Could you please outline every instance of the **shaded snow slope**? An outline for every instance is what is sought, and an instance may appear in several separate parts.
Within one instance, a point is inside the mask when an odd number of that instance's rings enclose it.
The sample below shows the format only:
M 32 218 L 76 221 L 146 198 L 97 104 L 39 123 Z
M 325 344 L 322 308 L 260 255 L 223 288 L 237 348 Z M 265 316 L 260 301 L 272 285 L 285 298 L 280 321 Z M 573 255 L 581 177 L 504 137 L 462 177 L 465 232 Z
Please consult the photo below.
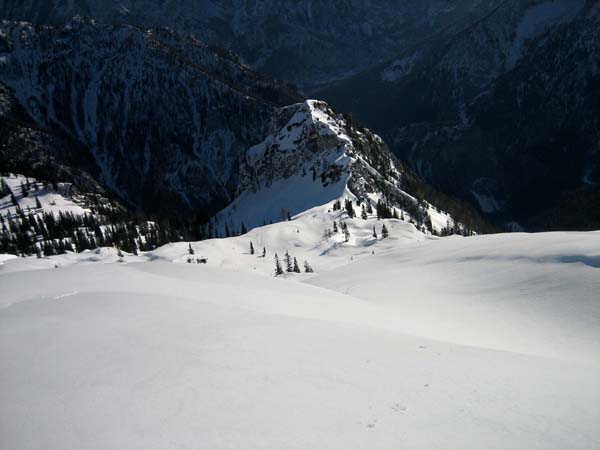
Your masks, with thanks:
M 402 245 L 319 275 L 310 281 L 352 295 L 345 295 L 324 288 L 210 266 L 167 263 L 163 261 L 96 264 L 90 261 L 50 270 L 11 271 L 26 259 L 10 259 L 0 266 L 0 398 L 6 407 L 0 408 L 0 448 L 92 449 L 129 448 L 361 449 L 365 448 L 460 449 L 591 449 L 599 446 L 600 388 L 598 289 L 598 233 L 558 234 L 450 238 Z M 407 334 L 409 323 L 421 323 L 418 336 Z M 468 334 L 448 326 L 461 320 Z M 493 338 L 503 336 L 503 344 L 491 349 Z M 32 266 L 54 258 L 28 259 Z M 290 222 L 268 227 L 282 231 Z

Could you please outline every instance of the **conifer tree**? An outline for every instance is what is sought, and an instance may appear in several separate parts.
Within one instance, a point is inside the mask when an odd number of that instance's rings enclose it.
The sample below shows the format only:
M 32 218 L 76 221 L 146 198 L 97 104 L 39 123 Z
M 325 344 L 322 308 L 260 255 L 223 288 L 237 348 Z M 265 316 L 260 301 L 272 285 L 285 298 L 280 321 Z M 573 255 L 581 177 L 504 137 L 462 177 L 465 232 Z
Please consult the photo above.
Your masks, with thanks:
M 29 191 L 26 183 L 22 182 L 21 181 L 20 187 L 21 185 L 21 192 L 23 197 L 27 197 L 29 195 Z
M 385 225 L 386 224 L 383 224 L 381 233 L 382 235 L 382 239 L 387 238 L 389 235 L 387 228 Z
M 345 208 L 350 218 L 354 218 L 355 217 L 355 213 L 352 202 L 350 199 L 346 199 L 345 202 Z
M 346 224 L 347 223 L 342 223 L 342 230 L 344 237 L 344 241 L 347 242 L 348 242 L 350 237 L 350 233 Z
M 378 238 L 378 236 L 376 232 L 375 226 L 373 226 L 373 232 L 372 236 L 376 239 Z
M 367 217 L 367 213 L 364 203 L 361 207 L 361 217 L 363 220 L 367 220 L 368 216 Z
M 276 252 L 275 257 L 275 276 L 278 276 L 283 274 L 284 273 L 282 268 L 280 260 Z
M 191 245 L 191 243 L 189 243 L 188 251 L 189 255 L 194 255 L 195 252 L 194 251 Z
M 338 232 L 338 227 L 336 222 L 334 220 L 333 225 L 333 232 L 336 233 Z
M 288 251 L 287 250 L 285 255 L 286 271 L 288 272 L 292 272 L 293 270 L 292 261 L 291 256 L 290 256 Z
M 250 242 L 250 254 L 253 255 L 255 254 L 255 250 L 252 242 Z
M 266 249 L 267 248 L 263 247 L 262 256 L 264 259 L 266 256 Z
M 299 273 L 301 272 L 299 267 L 298 264 L 297 260 L 294 256 L 293 261 L 293 270 L 295 273 Z
M 373 212 L 372 206 L 369 200 L 367 203 L 367 212 L 368 214 L 372 214 Z
M 309 264 L 305 259 L 304 264 L 304 269 L 305 273 L 312 273 L 313 271 L 312 267 Z

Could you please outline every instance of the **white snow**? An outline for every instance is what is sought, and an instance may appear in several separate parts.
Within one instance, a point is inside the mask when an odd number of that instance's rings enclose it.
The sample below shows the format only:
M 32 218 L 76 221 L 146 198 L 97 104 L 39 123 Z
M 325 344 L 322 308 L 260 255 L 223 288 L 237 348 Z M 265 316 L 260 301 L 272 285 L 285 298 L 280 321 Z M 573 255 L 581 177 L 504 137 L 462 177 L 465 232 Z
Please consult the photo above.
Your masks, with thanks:
M 36 197 L 38 198 L 42 207 L 40 211 L 56 214 L 57 216 L 59 212 L 68 212 L 77 215 L 82 215 L 86 212 L 91 212 L 78 204 L 73 199 L 66 196 L 61 193 L 61 189 L 68 190 L 70 185 L 66 183 L 61 183 L 57 186 L 60 190 L 56 191 L 50 187 L 47 189 L 33 178 L 29 178 L 32 187 L 30 190 L 28 196 L 24 196 L 21 187 L 21 183 L 26 181 L 26 177 L 14 174 L 2 177 L 10 188 L 14 195 L 21 209 L 25 212 L 29 210 L 35 213 L 38 212 L 36 205 Z M 13 215 L 16 213 L 16 206 L 13 205 L 10 195 L 0 198 L 0 214 L 5 216 L 9 213 Z M 37 186 L 37 190 L 33 189 L 33 185 Z
M 212 252 L 206 265 L 171 263 L 185 260 L 186 244 L 173 244 L 118 264 L 114 249 L 48 258 L 14 258 L 0 267 L 0 448 L 15 449 L 238 449 L 449 449 L 591 449 L 600 447 L 600 252 L 600 232 L 576 233 L 516 234 L 435 239 L 416 232 L 405 222 L 389 221 L 391 237 L 367 247 L 361 231 L 377 219 L 353 219 L 355 239 L 319 256 L 326 244 L 316 234 L 333 213 L 312 209 L 295 220 L 256 229 L 242 237 L 193 243 L 197 255 Z M 310 256 L 317 274 L 278 278 L 267 276 L 273 253 L 264 260 L 243 253 L 249 240 L 266 242 L 271 249 L 290 247 L 290 252 Z

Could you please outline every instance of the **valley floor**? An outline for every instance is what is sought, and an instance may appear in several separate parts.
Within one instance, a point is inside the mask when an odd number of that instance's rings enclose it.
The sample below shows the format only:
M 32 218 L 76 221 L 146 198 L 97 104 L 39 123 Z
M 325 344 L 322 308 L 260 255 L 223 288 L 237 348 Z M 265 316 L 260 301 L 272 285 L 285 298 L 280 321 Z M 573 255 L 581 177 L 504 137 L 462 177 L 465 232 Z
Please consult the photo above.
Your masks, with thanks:
M 209 264 L 185 264 L 187 244 L 175 244 L 119 263 L 113 249 L 42 259 L 2 257 L 0 270 L 0 449 L 303 449 L 600 449 L 600 232 L 493 235 L 489 236 L 409 239 L 409 224 L 394 222 L 388 243 L 368 242 L 369 226 L 351 229 L 354 242 L 327 250 L 326 240 L 315 247 L 302 224 L 307 218 L 254 230 L 244 237 L 194 243 L 195 256 L 207 255 Z M 291 242 L 287 232 L 298 237 L 290 251 L 319 269 L 313 274 L 272 277 L 273 251 L 284 251 L 276 242 Z M 245 254 L 249 240 L 270 250 L 267 259 Z

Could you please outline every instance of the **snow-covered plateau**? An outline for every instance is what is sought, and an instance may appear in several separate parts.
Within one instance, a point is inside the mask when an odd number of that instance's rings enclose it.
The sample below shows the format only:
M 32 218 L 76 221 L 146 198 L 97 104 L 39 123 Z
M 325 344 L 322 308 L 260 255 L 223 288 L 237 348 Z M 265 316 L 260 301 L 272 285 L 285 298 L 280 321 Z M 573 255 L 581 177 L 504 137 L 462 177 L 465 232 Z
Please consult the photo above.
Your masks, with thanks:
M 339 233 L 323 237 L 324 226 L 344 214 L 322 205 L 279 223 L 256 228 L 242 236 L 191 243 L 193 258 L 186 243 L 171 244 L 149 252 L 119 257 L 113 248 L 39 258 L 1 257 L 0 278 L 0 448 L 7 449 L 393 449 L 600 449 L 600 232 L 490 235 L 440 238 L 421 233 L 410 223 L 395 219 L 345 218 L 351 237 L 346 243 Z M 307 259 L 315 272 L 273 276 L 274 252 L 284 261 L 286 251 L 302 263 Z M 373 225 L 378 233 L 384 223 L 389 230 L 387 239 L 371 237 Z M 207 264 L 195 264 L 203 256 Z

